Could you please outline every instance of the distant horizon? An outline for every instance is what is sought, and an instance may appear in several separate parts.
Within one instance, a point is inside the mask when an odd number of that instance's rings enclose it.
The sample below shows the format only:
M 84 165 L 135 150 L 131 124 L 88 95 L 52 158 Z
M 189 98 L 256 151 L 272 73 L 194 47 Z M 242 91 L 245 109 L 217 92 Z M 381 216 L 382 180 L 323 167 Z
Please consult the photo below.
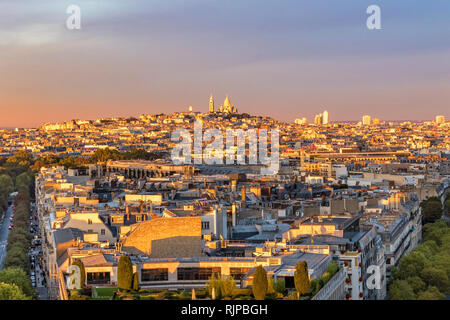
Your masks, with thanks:
M 36 126 L 1 126 L 0 130 L 27 129 L 36 129 L 46 124 L 66 123 L 72 121 L 95 121 L 103 119 L 125 119 L 134 118 L 138 119 L 142 115 L 170 115 L 176 113 L 189 113 L 188 109 L 183 111 L 175 111 L 167 113 L 142 113 L 138 115 L 120 116 L 105 116 L 93 119 L 81 118 L 76 118 L 57 121 L 46 121 Z M 435 121 L 435 119 L 424 119 L 420 120 L 416 119 L 384 119 L 376 117 L 370 117 L 373 118 L 378 118 L 382 122 L 392 122 L 396 123 L 409 122 L 426 122 Z M 277 121 L 282 121 L 286 123 L 294 123 L 295 119 L 302 118 L 302 117 L 295 118 L 291 120 L 287 120 L 277 119 L 271 116 L 265 115 L 252 114 L 248 113 L 250 116 L 255 117 L 269 117 Z M 328 124 L 339 123 L 357 123 L 362 121 L 362 119 L 358 119 L 356 120 L 330 120 Z M 307 119 L 307 125 L 314 125 L 314 119 Z M 199 112 L 205 114 L 209 111 L 192 110 L 193 113 Z M 248 112 L 240 112 L 239 110 L 238 114 L 243 114 Z M 448 119 L 444 114 L 445 120 L 446 122 Z

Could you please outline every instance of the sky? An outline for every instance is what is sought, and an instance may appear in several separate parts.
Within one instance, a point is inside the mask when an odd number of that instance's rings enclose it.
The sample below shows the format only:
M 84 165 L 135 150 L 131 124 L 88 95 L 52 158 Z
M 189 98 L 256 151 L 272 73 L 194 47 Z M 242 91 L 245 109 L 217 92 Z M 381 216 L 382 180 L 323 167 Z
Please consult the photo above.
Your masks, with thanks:
M 216 108 L 222 104 L 226 94 L 239 111 L 287 121 L 305 117 L 312 123 L 315 114 L 328 109 L 331 121 L 358 120 L 366 114 L 386 120 L 432 120 L 437 115 L 450 116 L 450 1 L 442 0 L 228 0 L 0 0 L 0 127 L 36 127 L 48 122 L 115 117 L 129 117 L 149 113 L 168 113 L 187 110 L 191 104 L 195 111 L 207 112 L 210 94 L 214 95 Z M 70 30 L 66 28 L 67 7 L 74 4 L 81 8 L 81 30 Z M 381 30 L 370 30 L 366 27 L 367 7 L 374 4 L 381 8 Z

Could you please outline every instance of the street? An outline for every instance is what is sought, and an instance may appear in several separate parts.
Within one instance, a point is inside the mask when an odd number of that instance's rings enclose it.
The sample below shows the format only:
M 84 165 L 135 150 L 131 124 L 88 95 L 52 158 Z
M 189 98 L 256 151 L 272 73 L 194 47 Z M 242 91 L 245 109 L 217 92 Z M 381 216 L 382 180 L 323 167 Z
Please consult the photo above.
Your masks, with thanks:
M 10 218 L 12 214 L 12 206 L 10 206 L 6 211 L 0 226 L 0 270 L 3 268 L 4 260 L 6 257 L 6 249 L 7 241 L 9 233 L 10 230 L 8 228 L 11 223 Z
M 29 252 L 31 277 L 33 286 L 35 286 L 38 300 L 44 300 L 48 299 L 48 296 L 43 269 L 43 261 L 42 248 L 40 239 L 39 224 L 38 226 L 37 215 L 36 210 L 34 206 L 30 206 L 31 211 L 30 216 L 30 232 L 34 237 L 31 248 Z
M 30 263 L 30 277 L 33 285 L 36 289 L 37 298 L 40 300 L 48 299 L 47 290 L 44 275 L 42 269 L 42 248 L 40 244 L 40 240 L 33 240 L 29 253 Z M 12 206 L 10 206 L 6 212 L 3 220 L 0 225 L 0 270 L 3 269 L 4 263 L 6 256 L 6 250 L 8 237 L 10 232 L 9 227 L 13 222 L 9 219 L 13 214 Z M 39 238 L 39 231 L 35 208 L 31 208 L 30 231 L 33 236 Z

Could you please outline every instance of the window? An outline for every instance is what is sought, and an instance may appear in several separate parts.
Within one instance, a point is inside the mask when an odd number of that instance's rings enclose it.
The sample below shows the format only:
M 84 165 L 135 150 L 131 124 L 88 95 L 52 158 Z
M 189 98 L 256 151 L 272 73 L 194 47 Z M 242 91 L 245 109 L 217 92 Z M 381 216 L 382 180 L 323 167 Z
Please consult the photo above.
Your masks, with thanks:
M 246 273 L 251 269 L 249 268 L 237 268 L 231 267 L 230 270 L 230 275 L 236 280 L 241 280 Z
M 213 273 L 219 274 L 220 276 L 221 271 L 221 267 L 217 267 L 213 268 L 178 268 L 177 271 L 178 276 L 178 280 L 207 280 L 211 277 Z
M 142 269 L 141 272 L 141 281 L 167 281 L 168 279 L 168 269 L 166 268 L 157 268 L 153 269 Z
M 202 230 L 208 230 L 210 229 L 210 225 L 209 221 L 204 221 L 201 226 Z
M 90 219 L 88 219 L 88 224 L 91 225 L 92 224 L 92 220 Z
M 88 272 L 87 275 L 87 283 L 90 284 L 109 284 L 110 282 L 110 272 Z
M 105 235 L 105 229 L 101 229 L 101 235 Z

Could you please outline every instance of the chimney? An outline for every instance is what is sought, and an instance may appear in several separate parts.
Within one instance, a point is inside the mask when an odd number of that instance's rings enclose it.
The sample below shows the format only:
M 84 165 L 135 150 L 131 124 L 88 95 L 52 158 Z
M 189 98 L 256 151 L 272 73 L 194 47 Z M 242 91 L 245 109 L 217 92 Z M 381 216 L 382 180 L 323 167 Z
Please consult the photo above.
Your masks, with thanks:
M 236 226 L 236 205 L 234 202 L 232 205 L 232 226 Z

